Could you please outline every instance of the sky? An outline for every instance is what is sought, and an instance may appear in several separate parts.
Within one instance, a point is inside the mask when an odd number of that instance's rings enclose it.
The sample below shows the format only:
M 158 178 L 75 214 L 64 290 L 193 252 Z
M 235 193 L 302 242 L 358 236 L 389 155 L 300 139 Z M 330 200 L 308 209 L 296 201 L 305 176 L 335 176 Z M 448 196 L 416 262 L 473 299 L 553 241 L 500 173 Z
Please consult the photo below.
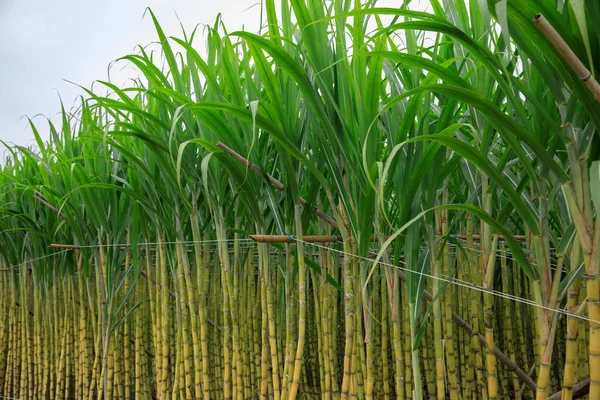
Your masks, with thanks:
M 45 140 L 48 132 L 46 117 L 60 126 L 61 99 L 67 111 L 78 105 L 77 99 L 83 92 L 78 85 L 89 88 L 95 80 L 107 80 L 109 76 L 109 65 L 120 57 L 136 52 L 136 46 L 149 44 L 157 39 L 151 18 L 145 11 L 148 6 L 153 10 L 167 36 L 180 36 L 182 25 L 188 33 L 199 24 L 213 24 L 219 12 L 229 32 L 241 29 L 256 33 L 260 26 L 260 0 L 84 0 L 60 0 L 51 2 L 39 0 L 0 0 L 0 141 L 25 146 L 36 146 L 27 118 L 32 118 Z M 110 81 L 120 86 L 132 75 L 133 69 L 122 61 L 110 67 Z M 398 6 L 403 0 L 379 0 L 378 6 Z M 415 0 L 419 9 L 423 7 L 424 0 Z M 195 44 L 201 47 L 204 42 L 197 36 Z M 5 154 L 0 150 L 0 161 Z
M 229 31 L 244 29 L 253 32 L 258 32 L 260 20 L 260 0 L 187 0 L 128 0 L 124 1 L 112 0 L 99 1 L 95 0 L 76 1 L 72 0 L 47 1 L 35 0 L 0 0 L 0 140 L 26 146 L 33 145 L 35 141 L 26 117 L 31 117 L 47 138 L 46 117 L 60 125 L 60 100 L 68 110 L 77 104 L 77 97 L 83 93 L 77 85 L 90 88 L 93 81 L 108 78 L 108 66 L 118 58 L 136 51 L 136 46 L 149 44 L 157 39 L 151 18 L 145 11 L 147 6 L 153 10 L 167 35 L 181 36 L 181 23 L 189 33 L 198 24 L 213 24 L 220 11 Z M 125 62 L 113 64 L 110 73 L 111 81 L 121 86 L 130 75 Z M 197 40 L 199 46 L 205 41 Z

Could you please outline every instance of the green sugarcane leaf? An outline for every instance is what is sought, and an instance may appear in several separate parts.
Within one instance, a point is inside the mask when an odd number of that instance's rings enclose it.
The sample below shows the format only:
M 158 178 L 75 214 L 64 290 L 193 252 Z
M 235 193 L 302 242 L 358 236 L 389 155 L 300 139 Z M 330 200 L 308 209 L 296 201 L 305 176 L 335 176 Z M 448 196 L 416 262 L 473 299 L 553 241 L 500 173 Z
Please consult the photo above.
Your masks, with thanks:
M 320 275 L 322 275 L 322 271 L 321 266 L 312 260 L 308 258 L 305 258 L 305 263 L 313 270 Z M 343 295 L 344 293 L 343 287 L 328 273 L 327 272 L 326 276 L 328 283 L 332 285 L 335 288 Z
M 590 71 L 594 71 L 593 59 L 589 36 L 588 32 L 586 19 L 585 4 L 584 0 L 570 0 L 570 4 L 574 14 L 586 51 L 588 57 L 589 67 Z
M 126 314 L 121 318 L 119 320 L 111 329 L 111 335 L 115 333 L 117 330 L 133 312 L 143 304 L 148 302 L 151 300 L 144 300 L 140 302 L 139 302 L 132 307 L 132 308 L 128 310 Z
M 315 165 L 309 161 L 305 154 L 303 154 L 279 128 L 266 118 L 259 115 L 253 118 L 251 112 L 241 107 L 229 104 L 212 102 L 204 102 L 188 106 L 192 110 L 218 110 L 226 112 L 238 118 L 251 124 L 255 121 L 257 126 L 263 129 L 267 132 L 273 135 L 273 139 L 278 142 L 281 146 L 310 170 L 322 185 L 325 190 L 329 189 L 329 183 Z M 212 113 L 202 114 L 202 117 L 210 117 Z
M 509 49 L 510 39 L 508 23 L 507 12 L 507 0 L 501 0 L 495 4 L 495 9 L 497 17 L 501 27 L 501 32 L 504 39 L 506 48 Z
M 557 302 L 559 303 L 567 296 L 569 289 L 574 283 L 578 279 L 582 276 L 585 271 L 585 265 L 583 261 L 578 265 L 572 265 L 570 270 L 560 283 L 557 298 Z
M 489 161 L 487 157 L 484 156 L 471 146 L 455 138 L 445 135 L 429 135 L 411 139 L 407 142 L 428 141 L 436 141 L 454 151 L 472 163 L 476 165 L 497 185 L 503 189 L 513 204 L 515 209 L 527 224 L 534 234 L 539 234 L 539 229 L 535 217 L 535 213 L 527 204 L 522 201 L 521 197 L 515 189 L 497 170 Z
M 168 40 L 162 28 L 154 14 L 150 8 L 147 8 L 147 12 L 150 14 L 154 24 L 155 29 L 159 37 L 163 53 L 166 59 L 169 66 L 169 71 L 171 75 L 175 82 L 175 86 L 178 91 L 183 92 L 186 90 L 175 57 Z
M 575 238 L 577 234 L 575 223 L 571 223 L 563 234 L 561 239 L 556 249 L 556 256 L 565 256 L 571 247 Z
M 468 212 L 478 217 L 502 235 L 503 235 L 506 243 L 509 247 L 520 267 L 529 278 L 533 280 L 540 280 L 537 270 L 532 267 L 523 249 L 510 231 L 500 224 L 482 209 L 469 204 L 450 204 L 435 207 L 435 209 L 454 209 Z
M 412 344 L 412 348 L 416 349 L 419 347 L 426 330 L 428 326 L 428 319 L 433 311 L 433 306 L 434 302 L 439 301 L 440 297 L 444 292 L 448 286 L 451 282 L 447 280 L 442 283 L 442 284 L 437 292 L 433 297 L 424 313 L 423 317 L 416 332 L 414 340 Z
M 392 243 L 407 229 L 415 222 L 423 218 L 430 210 L 426 210 L 419 213 L 400 228 L 396 230 L 393 234 L 388 237 L 381 247 L 375 259 L 371 268 L 363 285 L 362 292 L 364 304 L 368 304 L 367 299 L 367 286 L 372 276 L 384 254 L 387 250 L 391 243 Z

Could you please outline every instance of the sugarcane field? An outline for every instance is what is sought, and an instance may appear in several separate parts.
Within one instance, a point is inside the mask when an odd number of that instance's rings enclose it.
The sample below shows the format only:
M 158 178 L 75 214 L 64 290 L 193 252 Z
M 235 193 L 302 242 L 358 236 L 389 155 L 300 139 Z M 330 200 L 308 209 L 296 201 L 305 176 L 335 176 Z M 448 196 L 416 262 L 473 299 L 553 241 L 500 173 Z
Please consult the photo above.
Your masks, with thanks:
M 153 40 L 121 54 L 112 69 L 125 68 L 135 76 L 119 85 L 98 76 L 91 87 L 82 84 L 73 108 L 54 101 L 60 112 L 54 119 L 26 116 L 29 146 L 3 140 L 0 167 L 0 399 L 432 399 L 467 400 L 524 399 L 600 399 L 600 77 L 600 2 L 596 0 L 411 0 L 381 3 L 374 0 L 259 0 L 255 31 L 231 29 L 220 14 L 211 24 L 165 29 L 153 8 L 137 10 L 152 29 Z

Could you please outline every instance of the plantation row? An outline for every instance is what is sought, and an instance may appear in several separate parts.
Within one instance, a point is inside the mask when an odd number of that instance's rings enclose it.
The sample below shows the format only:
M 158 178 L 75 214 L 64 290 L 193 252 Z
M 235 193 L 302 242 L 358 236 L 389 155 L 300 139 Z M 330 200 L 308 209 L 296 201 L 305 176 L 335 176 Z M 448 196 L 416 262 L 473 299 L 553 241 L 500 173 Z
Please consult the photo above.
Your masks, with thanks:
M 49 123 L 50 140 L 43 141 L 38 122 L 30 122 L 37 147 L 9 146 L 0 181 L 0 395 L 15 398 L 324 398 L 547 399 L 600 398 L 600 161 L 600 87 L 595 78 L 600 46 L 600 3 L 550 0 L 431 1 L 428 12 L 414 11 L 409 3 L 397 8 L 380 8 L 371 2 L 265 1 L 262 32 L 228 32 L 220 19 L 205 29 L 168 38 L 151 12 L 159 41 L 119 60 L 140 73 L 123 88 L 100 80 L 73 111 L 62 110 L 60 126 Z
M 132 266 L 131 251 L 100 249 L 95 268 L 111 259 L 120 260 L 124 294 L 114 297 L 121 311 L 115 313 L 105 368 L 103 364 L 102 331 L 110 323 L 102 319 L 102 274 L 94 272 L 90 279 L 71 273 L 49 288 L 24 266 L 11 275 L 2 273 L 0 310 L 7 318 L 0 327 L 0 386 L 6 395 L 17 398 L 94 398 L 103 394 L 108 398 L 220 398 L 287 397 L 296 381 L 299 398 L 334 398 L 345 393 L 364 398 L 413 398 L 414 388 L 407 292 L 401 285 L 402 270 L 383 266 L 380 274 L 389 275 L 394 286 L 390 291 L 383 279 L 369 285 L 370 326 L 363 325 L 361 298 L 355 298 L 352 311 L 345 308 L 343 292 L 326 280 L 346 281 L 346 291 L 359 282 L 358 275 L 340 276 L 345 258 L 332 248 L 307 246 L 299 257 L 330 275 L 321 275 L 315 267 L 307 272 L 306 290 L 305 351 L 300 370 L 295 373 L 299 289 L 286 286 L 286 276 L 294 271 L 296 247 L 288 244 L 285 251 L 270 251 L 266 245 L 239 241 L 220 244 L 206 241 L 190 252 L 185 245 L 158 245 L 158 251 L 141 253 L 139 276 L 128 272 Z M 446 305 L 439 320 L 427 322 L 417 356 L 422 373 L 423 396 L 435 399 L 438 386 L 461 398 L 478 399 L 487 397 L 484 361 L 485 349 L 476 335 L 484 320 L 481 292 L 454 285 L 445 289 Z M 494 330 L 498 332 L 497 345 L 505 349 L 509 364 L 499 364 L 499 397 L 519 398 L 522 382 L 508 370 L 514 365 L 534 365 L 536 360 L 534 308 L 499 297 L 495 302 Z M 559 327 L 555 358 L 565 359 L 566 338 L 576 340 L 575 377 L 588 375 L 585 321 L 577 322 L 569 338 L 564 320 Z M 502 245 L 499 261 L 502 266 L 502 292 L 529 297 L 529 288 Z M 476 262 L 479 252 L 476 245 L 464 253 L 449 251 L 443 254 L 451 269 L 461 265 L 460 280 L 476 281 L 477 269 L 467 267 L 467 257 Z M 474 324 L 475 330 L 463 329 L 453 321 L 451 310 Z M 350 333 L 356 332 L 352 346 L 346 354 L 346 318 L 352 318 Z M 63 253 L 43 261 L 51 269 L 71 256 Z M 551 386 L 560 387 L 562 371 L 554 367 Z M 83 256 L 77 249 L 72 269 L 83 269 Z M 349 360 L 352 379 L 344 389 L 345 362 Z M 445 359 L 436 359 L 434 348 L 447 347 Z M 435 336 L 434 324 L 442 324 L 445 340 Z M 465 244 L 473 245 L 472 235 Z M 523 393 L 533 394 L 528 387 Z

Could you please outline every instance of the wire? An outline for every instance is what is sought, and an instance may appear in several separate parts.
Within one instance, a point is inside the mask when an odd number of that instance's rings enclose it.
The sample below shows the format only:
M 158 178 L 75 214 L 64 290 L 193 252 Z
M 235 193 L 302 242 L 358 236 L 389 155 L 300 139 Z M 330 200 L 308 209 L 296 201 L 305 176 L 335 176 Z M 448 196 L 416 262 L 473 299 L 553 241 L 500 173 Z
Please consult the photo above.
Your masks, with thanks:
M 452 284 L 510 300 L 560 314 L 594 323 L 600 323 L 600 321 L 593 320 L 584 316 L 571 313 L 564 309 L 557 308 L 553 308 L 538 304 L 531 300 L 525 298 L 494 290 L 489 290 L 482 287 L 471 282 L 465 281 L 446 275 L 437 276 L 387 263 L 378 260 L 378 264 L 398 269 L 409 273 L 418 275 Z M 237 239 L 219 239 L 195 241 L 144 242 L 138 244 L 138 246 L 163 245 L 171 245 L 180 244 L 188 246 L 198 243 L 209 243 L 210 244 L 240 242 L 247 244 L 239 249 L 242 250 L 254 247 L 252 239 L 248 238 L 239 238 Z M 68 252 L 74 249 L 87 248 L 114 247 L 129 247 L 133 244 L 130 243 L 126 244 L 106 244 L 82 245 L 55 253 L 39 257 L 1 270 L 4 271 L 15 269 L 23 265 Z M 299 242 L 332 251 L 347 256 L 354 257 L 371 262 L 374 261 L 372 259 L 355 255 L 330 247 L 304 241 L 294 237 L 293 240 Z M 480 252 L 484 252 L 474 248 L 467 248 L 465 249 Z M 406 261 L 398 260 L 399 264 L 407 265 Z M 447 245 L 457 247 L 457 246 L 451 243 L 446 243 Z M 504 257 L 516 261 L 513 257 Z M 510 254 L 505 250 L 506 254 Z
M 418 275 L 452 284 L 474 290 L 491 295 L 503 298 L 549 311 L 554 312 L 589 322 L 600 323 L 600 321 L 594 320 L 582 315 L 571 313 L 564 309 L 548 307 L 543 305 L 538 304 L 531 300 L 497 291 L 486 289 L 473 283 L 463 281 L 450 277 L 441 277 L 428 274 L 423 272 L 411 270 L 411 269 L 379 261 L 378 264 L 394 268 L 413 274 Z M 313 243 L 295 239 L 297 241 L 313 246 L 322 248 L 348 256 L 357 258 L 371 262 L 374 260 L 361 256 L 355 255 L 339 250 Z M 403 261 L 399 261 L 400 264 L 408 265 Z
M 249 238 L 242 238 L 238 239 L 221 239 L 193 241 L 179 241 L 157 242 L 144 242 L 136 244 L 139 246 L 174 245 L 178 244 L 182 244 L 188 246 L 199 243 L 204 243 L 245 242 L 250 242 L 253 240 Z M 129 247 L 133 245 L 130 243 L 120 244 L 105 244 L 83 245 L 74 245 L 74 249 L 86 248 L 115 247 Z
M 26 261 L 16 265 L 10 266 L 6 268 L 0 269 L 0 271 L 7 271 L 11 270 L 16 269 L 24 265 L 54 256 L 60 255 L 67 252 L 73 250 L 71 249 L 66 249 L 59 252 L 50 254 L 29 260 Z
M 509 250 L 503 250 L 497 249 L 496 248 L 495 253 L 502 253 L 504 254 L 504 258 L 517 262 L 517 260 L 513 257 L 508 256 L 514 254 Z M 476 248 L 464 247 L 463 245 L 463 249 L 468 250 L 474 251 L 479 253 L 483 253 L 485 252 L 480 249 Z M 551 270 L 555 270 L 558 266 L 558 264 L 549 262 L 549 264 L 551 268 Z M 530 261 L 531 266 L 538 266 L 540 265 L 535 262 Z M 446 243 L 446 245 L 451 246 L 458 247 L 458 246 L 452 243 Z

